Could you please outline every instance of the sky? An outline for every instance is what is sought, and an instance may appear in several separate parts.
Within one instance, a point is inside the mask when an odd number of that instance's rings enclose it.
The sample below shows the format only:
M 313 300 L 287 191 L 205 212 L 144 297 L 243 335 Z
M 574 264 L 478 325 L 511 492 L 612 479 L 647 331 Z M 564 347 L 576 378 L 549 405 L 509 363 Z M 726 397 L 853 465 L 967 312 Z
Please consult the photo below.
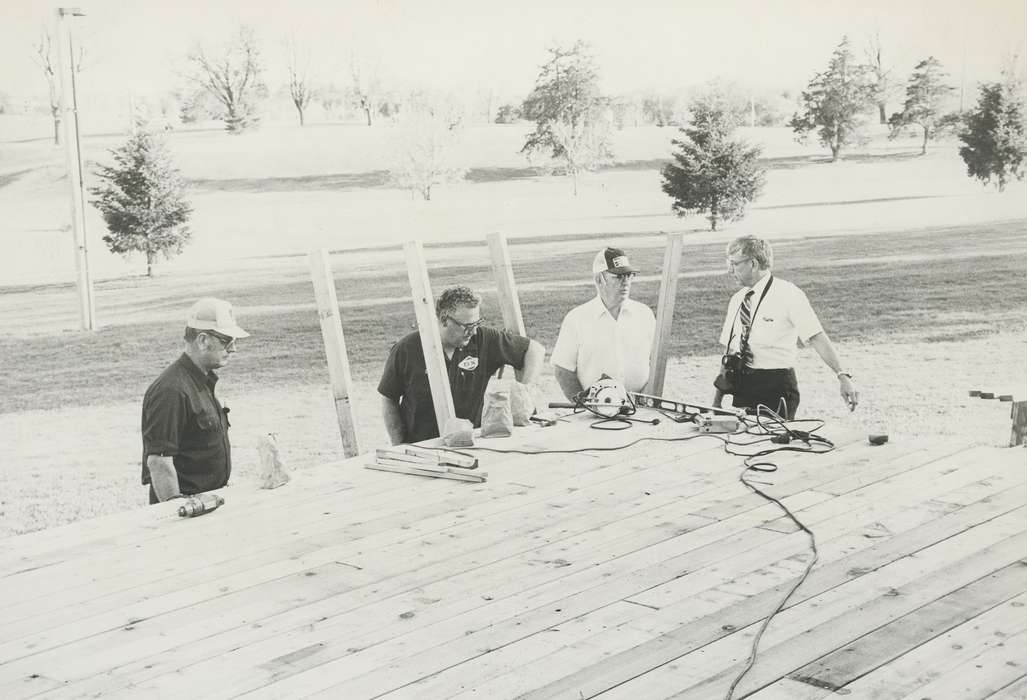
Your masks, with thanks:
M 956 85 L 997 78 L 1004 59 L 1027 48 L 1027 0 L 631 0 L 507 0 L 247 0 L 81 0 L 77 4 L 87 15 L 74 20 L 75 40 L 85 45 L 87 63 L 79 84 L 81 93 L 158 95 L 181 82 L 175 71 L 196 41 L 212 46 L 231 35 L 241 22 L 250 25 L 262 41 L 271 89 L 282 81 L 284 39 L 290 34 L 314 53 L 317 79 L 347 84 L 351 55 L 376 68 L 385 86 L 443 89 L 492 89 L 498 94 L 521 98 L 529 92 L 549 46 L 581 38 L 592 44 L 604 87 L 611 95 L 698 85 L 714 77 L 726 78 L 759 90 L 800 89 L 825 63 L 845 33 L 859 51 L 872 36 L 879 35 L 885 62 L 905 78 L 918 61 L 932 54 L 942 61 Z M 0 0 L 0 92 L 22 96 L 41 94 L 47 85 L 30 58 L 44 24 L 53 24 L 56 4 L 39 0 Z

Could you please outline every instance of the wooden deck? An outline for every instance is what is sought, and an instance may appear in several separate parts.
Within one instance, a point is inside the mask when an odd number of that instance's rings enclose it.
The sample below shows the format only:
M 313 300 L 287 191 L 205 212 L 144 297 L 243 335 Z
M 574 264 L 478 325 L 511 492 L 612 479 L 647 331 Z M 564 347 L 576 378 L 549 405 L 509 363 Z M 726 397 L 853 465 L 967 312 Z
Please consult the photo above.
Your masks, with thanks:
M 236 486 L 223 490 L 226 506 L 202 518 L 178 519 L 172 502 L 0 542 L 0 697 L 358 698 L 722 698 L 747 657 L 754 632 L 806 566 L 810 542 L 780 511 L 739 484 L 740 459 L 725 454 L 720 441 L 709 436 L 686 442 L 645 442 L 620 451 L 528 456 L 479 453 L 489 481 L 475 484 L 365 470 L 361 458 L 300 474 L 275 492 Z M 757 476 L 816 533 L 820 559 L 809 577 L 765 632 L 756 663 L 734 696 L 794 700 L 825 698 L 1020 698 L 1027 690 L 1027 450 L 894 441 L 878 448 L 828 427 L 821 432 L 840 447 L 823 456 L 781 453 L 777 473 Z M 583 418 L 478 444 L 529 449 L 619 445 L 648 434 L 683 435 L 690 429 L 667 423 L 614 433 L 590 430 Z

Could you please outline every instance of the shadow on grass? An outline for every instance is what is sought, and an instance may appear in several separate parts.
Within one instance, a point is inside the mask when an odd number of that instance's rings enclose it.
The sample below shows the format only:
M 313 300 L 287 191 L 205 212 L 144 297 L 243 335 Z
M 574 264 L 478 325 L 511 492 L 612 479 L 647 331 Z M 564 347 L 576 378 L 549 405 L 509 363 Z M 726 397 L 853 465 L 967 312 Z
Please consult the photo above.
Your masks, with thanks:
M 359 173 L 341 173 L 288 177 L 209 179 L 191 179 L 186 182 L 190 187 L 208 191 L 233 192 L 307 191 L 327 191 L 383 187 L 388 184 L 389 176 L 387 170 L 375 170 Z
M 905 201 L 926 199 L 945 198 L 941 195 L 920 195 L 916 196 L 873 198 L 853 200 L 825 201 L 821 202 L 804 202 L 778 205 L 756 206 L 750 208 L 754 210 L 769 210 L 799 208 L 822 206 L 835 206 L 852 205 L 898 201 Z
M 760 164 L 769 169 L 773 170 L 780 169 L 785 170 L 805 167 L 810 165 L 827 164 L 833 163 L 829 156 L 787 156 L 759 159 Z M 903 161 L 914 160 L 922 157 L 919 151 L 900 152 L 875 154 L 842 154 L 837 162 L 854 163 L 869 163 L 893 161 Z
M 33 168 L 28 168 L 21 170 L 4 174 L 0 174 L 0 189 L 1 189 L 15 182 L 23 176 L 33 170 Z

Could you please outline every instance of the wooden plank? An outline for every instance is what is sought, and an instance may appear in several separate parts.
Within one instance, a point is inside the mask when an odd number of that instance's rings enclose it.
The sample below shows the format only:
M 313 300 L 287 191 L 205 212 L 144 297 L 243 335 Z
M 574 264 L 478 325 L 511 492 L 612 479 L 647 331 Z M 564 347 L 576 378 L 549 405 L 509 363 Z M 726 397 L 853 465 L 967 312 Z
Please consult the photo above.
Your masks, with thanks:
M 1027 603 L 1027 592 L 1022 594 L 976 617 L 908 652 L 888 663 L 848 683 L 845 688 L 855 697 L 901 697 L 941 676 L 946 669 L 953 668 L 973 658 L 987 647 L 1004 643 L 1005 639 L 1027 630 L 1027 616 L 1023 612 Z M 831 690 L 824 690 L 824 696 L 831 694 Z
M 1003 688 L 987 696 L 987 700 L 1027 700 L 1027 673 L 1025 675 L 1007 685 Z
M 377 591 L 374 597 L 378 597 L 383 594 L 380 586 L 376 587 Z M 426 575 L 430 581 L 430 576 L 434 575 L 430 569 L 426 571 Z M 219 584 L 223 582 L 223 578 L 222 581 L 216 581 L 211 584 L 216 588 Z M 613 513 L 611 517 L 617 518 L 617 514 Z M 470 585 L 475 585 L 473 581 L 471 581 Z M 302 563 L 309 563 L 309 560 L 308 560 Z M 412 565 L 417 566 L 416 561 Z M 507 578 L 504 574 L 503 579 Z M 257 633 L 260 634 L 267 634 L 265 633 Z M 403 561 L 401 558 L 399 561 Z M 584 505 L 588 505 L 587 503 Z
M 662 270 L 662 277 L 659 292 L 656 319 L 656 332 L 650 358 L 650 379 L 644 392 L 662 397 L 664 388 L 667 360 L 667 353 L 673 329 L 674 313 L 683 242 L 683 233 L 677 232 L 667 234 Z
M 788 608 L 775 618 L 761 645 L 759 663 L 739 685 L 738 692 L 742 695 L 765 686 L 827 651 L 836 649 L 853 639 L 980 577 L 980 573 L 1014 563 L 1027 545 L 1027 531 L 995 541 L 984 530 L 1005 535 L 1009 530 L 982 525 L 972 536 L 959 536 L 959 547 L 946 542 L 921 553 L 917 560 L 900 560 L 856 581 Z M 754 629 L 731 635 L 735 639 L 723 639 L 702 648 L 700 653 L 688 652 L 694 660 L 688 664 L 694 671 L 693 680 L 684 691 L 673 694 L 674 698 L 704 698 L 729 684 L 740 670 L 737 653 L 749 646 Z M 667 677 L 663 670 L 630 686 L 637 692 Z M 1013 570 L 1019 582 L 1027 583 L 1027 567 L 1017 565 Z M 988 550 L 978 550 L 978 541 L 983 548 L 994 542 Z M 678 665 L 689 662 L 683 658 L 677 661 Z M 1024 522 L 1013 526 L 1022 530 Z
M 444 432 L 447 421 L 456 416 L 437 317 L 422 245 L 419 241 L 410 241 L 403 246 L 415 312 L 423 351 L 436 418 L 440 435 Z
M 506 330 L 525 337 L 526 332 L 505 236 L 498 232 L 488 234 L 487 239 L 493 274 L 496 284 L 499 303 Z
M 773 608 L 791 582 L 774 586 L 736 606 L 704 619 L 658 635 L 650 642 L 623 653 L 606 656 L 601 661 L 567 674 L 527 695 L 526 698 L 558 697 L 569 691 L 581 692 L 588 696 L 614 688 L 627 679 L 650 674 L 653 670 L 761 620 L 765 611 Z M 1020 543 L 1019 538 L 1008 538 L 1008 533 L 1022 526 L 1023 513 L 1018 509 L 965 532 L 938 542 L 933 536 L 944 529 L 935 524 L 919 534 L 933 543 L 920 551 L 915 561 L 907 557 L 886 565 L 895 550 L 906 553 L 913 537 L 902 540 L 898 538 L 814 571 L 797 593 L 791 607 L 797 609 L 799 605 L 847 583 L 881 570 L 876 578 L 886 578 L 892 574 L 894 566 L 901 566 L 914 573 L 923 570 L 929 551 L 934 565 L 942 567 L 957 552 L 973 551 L 980 546 L 985 548 L 981 556 L 998 553 L 999 547 L 988 549 L 988 543 L 996 537 L 1007 536 L 1002 555 L 995 560 L 1006 559 Z M 963 570 L 979 570 L 982 562 L 971 556 Z M 871 573 L 865 571 L 868 565 L 876 566 Z M 1009 564 L 1011 560 L 999 561 L 999 565 Z M 822 645 L 817 651 L 822 654 L 826 648 Z M 650 697 L 643 692 L 638 697 Z
M 844 687 L 854 680 L 880 667 L 977 616 L 1016 597 L 1019 592 L 1027 588 L 1027 565 L 1014 564 L 968 584 L 878 628 L 846 645 L 789 674 L 794 680 L 834 690 Z
M 1012 447 L 1027 445 L 1027 400 L 1013 402 L 1011 406 L 1011 418 L 1012 424 L 1011 428 L 1010 445 Z
M 433 478 L 439 478 L 479 483 L 486 481 L 488 473 L 482 472 L 465 472 L 453 471 L 446 467 L 438 468 L 421 468 L 405 463 L 394 462 L 390 460 L 380 460 L 376 462 L 365 464 L 367 469 Z
M 357 434 L 353 403 L 351 397 L 353 387 L 344 335 L 339 312 L 339 306 L 328 249 L 320 249 L 309 253 L 309 262 L 328 367 L 331 386 L 344 455 L 350 457 L 360 454 L 360 446 Z
M 925 697 L 936 700 L 974 698 L 983 698 L 1001 691 L 1008 686 L 1020 682 L 1025 676 L 1025 660 L 1027 656 L 1027 632 L 1022 632 L 1004 640 L 1002 644 L 987 647 L 976 657 L 947 670 L 943 675 L 904 696 L 901 700 L 919 700 Z

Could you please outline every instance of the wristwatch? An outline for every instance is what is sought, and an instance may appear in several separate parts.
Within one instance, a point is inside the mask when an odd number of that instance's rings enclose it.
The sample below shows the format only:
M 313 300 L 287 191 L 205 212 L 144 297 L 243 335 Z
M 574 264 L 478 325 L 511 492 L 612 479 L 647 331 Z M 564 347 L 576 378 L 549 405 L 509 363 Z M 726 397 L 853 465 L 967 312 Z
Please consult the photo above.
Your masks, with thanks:
M 853 378 L 851 374 L 847 372 L 843 371 L 837 373 L 837 378 L 840 379 L 843 377 L 846 377 L 851 381 Z

